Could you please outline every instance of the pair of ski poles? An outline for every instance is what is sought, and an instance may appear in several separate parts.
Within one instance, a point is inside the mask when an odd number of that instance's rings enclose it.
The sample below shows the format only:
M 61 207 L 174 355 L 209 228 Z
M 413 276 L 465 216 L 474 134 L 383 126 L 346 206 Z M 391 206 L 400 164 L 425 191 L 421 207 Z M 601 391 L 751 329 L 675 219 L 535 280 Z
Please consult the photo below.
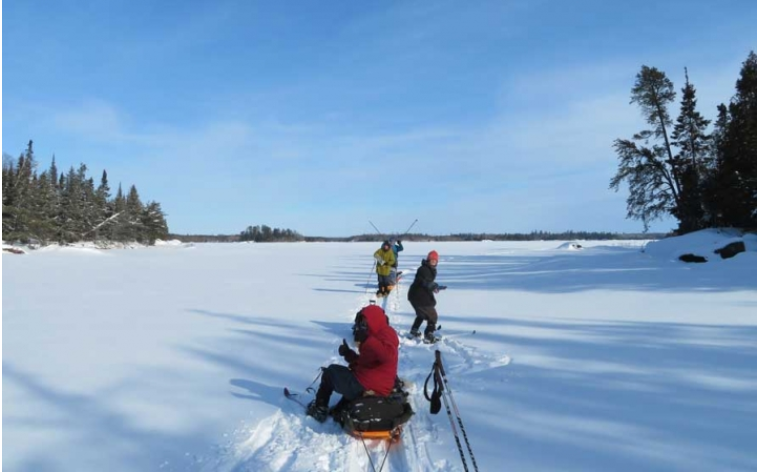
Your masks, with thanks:
M 418 221 L 416 218 L 404 233 L 398 237 L 398 239 L 404 237 L 415 225 Z M 385 234 L 378 229 L 373 223 L 374 222 L 368 221 L 371 225 L 376 231 L 380 236 L 384 236 Z
M 478 467 L 464 426 L 457 405 L 454 400 L 444 368 L 440 351 L 435 349 L 435 361 L 433 367 L 433 375 L 435 378 L 435 383 L 439 388 L 446 410 L 459 453 L 464 467 L 464 471 L 468 472 L 469 470 L 455 423 L 453 420 L 453 414 L 450 407 L 452 407 L 465 442 L 475 472 L 479 472 Z
M 369 283 L 370 285 L 370 279 L 373 273 L 377 263 L 376 264 L 376 260 L 372 265 L 372 267 L 369 273 L 366 284 L 366 293 L 368 294 L 370 288 Z M 418 221 L 418 219 L 415 219 L 405 232 L 398 238 L 404 237 L 415 225 Z M 374 222 L 368 221 L 371 225 L 381 237 L 384 235 L 373 223 Z

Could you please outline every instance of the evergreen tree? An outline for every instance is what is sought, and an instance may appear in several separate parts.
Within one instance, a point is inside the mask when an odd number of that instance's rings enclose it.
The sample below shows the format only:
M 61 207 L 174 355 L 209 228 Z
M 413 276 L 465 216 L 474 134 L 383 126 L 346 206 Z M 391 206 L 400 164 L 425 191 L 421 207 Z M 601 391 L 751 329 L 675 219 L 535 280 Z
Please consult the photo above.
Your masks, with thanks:
M 25 240 L 29 238 L 30 234 L 30 225 L 36 216 L 32 214 L 33 202 L 33 182 L 35 174 L 36 163 L 33 150 L 33 141 L 30 140 L 25 152 L 19 156 L 13 179 L 13 185 L 10 198 L 12 205 L 7 209 L 10 217 L 9 226 L 10 233 L 6 238 Z
M 98 187 L 96 193 L 96 197 L 99 203 L 103 203 L 103 207 L 110 199 L 110 188 L 108 183 L 108 179 L 107 172 L 104 170 L 102 174 L 100 185 Z
M 126 210 L 126 201 L 123 194 L 121 183 L 119 183 L 118 189 L 114 201 L 114 211 L 119 212 Z
M 701 177 L 706 173 L 708 159 L 710 138 L 705 131 L 711 121 L 705 119 L 696 109 L 696 92 L 694 86 L 690 83 L 688 73 L 685 67 L 685 86 L 682 90 L 682 97 L 680 113 L 672 133 L 672 144 L 678 148 L 679 152 L 674 159 L 674 172 L 679 178 L 681 185 L 680 204 L 676 210 L 675 216 L 680 220 L 679 233 L 685 233 L 704 228 L 706 224 L 703 204 L 702 185 Z
M 87 169 L 86 165 L 81 164 L 77 172 L 77 178 L 81 184 L 79 197 L 81 212 L 81 230 L 82 236 L 79 238 L 83 238 L 85 234 L 89 234 L 99 222 L 99 210 L 96 204 L 95 188 L 93 178 L 87 178 L 86 173 Z
M 125 206 L 125 211 L 126 217 L 123 221 L 127 222 L 128 227 L 126 232 L 128 236 L 128 241 L 140 241 L 143 229 L 142 226 L 142 219 L 143 205 L 141 201 L 135 185 L 132 185 L 127 196 Z
M 112 203 L 114 215 L 117 215 L 112 223 L 108 226 L 108 234 L 110 238 L 116 241 L 126 241 L 128 238 L 128 218 L 126 214 L 126 200 L 123 193 L 121 183 L 119 184 L 116 195 Z
M 82 216 L 83 212 L 81 205 L 82 185 L 75 170 L 72 165 L 66 174 L 61 192 L 60 230 L 59 237 L 60 242 L 74 242 L 80 239 L 85 230 L 82 224 L 83 218 Z
M 679 214 L 681 183 L 668 135 L 668 128 L 673 124 L 666 107 L 675 99 L 674 86 L 662 71 L 643 65 L 632 90 L 631 103 L 636 103 L 641 109 L 648 123 L 653 126 L 653 130 L 645 130 L 633 136 L 632 140 L 616 139 L 614 145 L 619 161 L 618 171 L 609 184 L 611 188 L 617 191 L 622 182 L 626 181 L 629 186 L 629 196 L 627 200 L 627 218 L 641 219 L 647 231 L 650 222 L 666 213 Z M 664 144 L 650 143 L 653 139 L 662 139 Z
M 755 230 L 756 226 L 756 54 L 751 52 L 741 68 L 740 77 L 736 83 L 736 93 L 732 98 L 728 107 L 722 103 L 719 107 L 719 116 L 715 126 L 713 144 L 713 167 L 706 190 L 705 202 L 714 223 L 721 226 L 731 226 Z
M 719 200 L 720 195 L 719 188 L 720 173 L 724 166 L 724 152 L 727 147 L 727 131 L 729 124 L 729 115 L 727 106 L 723 104 L 717 105 L 717 118 L 714 124 L 714 128 L 711 134 L 711 143 L 707 169 L 704 176 L 703 191 L 703 203 L 705 211 L 705 219 L 708 225 L 713 226 L 727 226 Z
M 76 170 L 72 167 L 66 172 L 58 172 L 55 155 L 48 170 L 37 174 L 32 140 L 16 161 L 8 155 L 3 154 L 2 179 L 3 209 L 3 239 L 26 241 L 32 239 L 43 241 L 55 239 L 61 243 L 104 238 L 126 241 L 132 240 L 151 241 L 167 235 L 167 226 L 163 212 L 157 202 L 151 202 L 146 208 L 141 201 L 135 185 L 130 187 L 129 195 L 125 197 L 120 185 L 116 197 L 111 199 L 107 173 L 103 171 L 99 185 L 95 186 L 94 178 L 87 176 L 87 166 L 83 163 Z
M 724 151 L 724 172 L 732 174 L 731 179 L 726 180 L 733 185 L 723 189 L 728 196 L 724 199 L 725 203 L 731 203 L 725 210 L 730 225 L 745 228 L 756 229 L 756 125 L 756 116 L 757 112 L 756 101 L 756 53 L 751 51 L 740 72 L 740 77 L 736 84 L 736 93 L 729 105 L 729 113 L 730 119 L 727 131 L 728 137 L 725 143 L 727 147 Z
M 168 227 L 165 219 L 165 215 L 162 210 L 159 203 L 155 202 L 148 202 L 145 206 L 142 212 L 141 221 L 142 235 L 141 240 L 149 244 L 154 244 L 157 239 L 165 239 L 168 235 Z
M 129 193 L 126 199 L 126 210 L 133 215 L 138 215 L 141 211 L 143 209 L 143 205 L 141 201 L 137 190 L 135 185 L 131 185 Z
M 36 240 L 44 242 L 54 236 L 57 228 L 57 190 L 54 183 L 50 181 L 47 170 L 40 174 L 38 178 L 34 179 L 34 183 L 31 201 L 32 205 L 31 212 L 32 218 L 30 222 L 29 234 Z
M 2 186 L 3 208 L 2 212 L 3 224 L 3 238 L 7 240 L 13 231 L 13 226 L 15 217 L 14 213 L 15 199 L 15 178 L 16 172 L 12 158 L 7 160 L 4 155 L 2 174 Z
M 59 178 L 58 171 L 55 158 L 55 155 L 53 155 L 51 165 L 48 171 L 49 180 L 54 186 L 58 186 L 59 184 L 58 180 Z
M 53 155 L 50 167 L 47 172 L 47 180 L 46 187 L 42 190 L 43 198 L 46 202 L 46 210 L 47 220 L 49 221 L 48 232 L 45 236 L 45 240 L 55 239 L 61 241 L 60 229 L 62 225 L 61 190 L 64 184 L 63 175 L 58 172 L 55 155 Z
M 101 237 L 108 237 L 109 233 L 109 223 L 111 223 L 107 220 L 113 216 L 113 207 L 110 201 L 110 188 L 108 183 L 107 172 L 104 170 L 102 174 L 100 183 L 95 192 L 94 197 L 96 212 L 96 221 L 98 222 L 94 231 L 94 238 L 97 239 Z

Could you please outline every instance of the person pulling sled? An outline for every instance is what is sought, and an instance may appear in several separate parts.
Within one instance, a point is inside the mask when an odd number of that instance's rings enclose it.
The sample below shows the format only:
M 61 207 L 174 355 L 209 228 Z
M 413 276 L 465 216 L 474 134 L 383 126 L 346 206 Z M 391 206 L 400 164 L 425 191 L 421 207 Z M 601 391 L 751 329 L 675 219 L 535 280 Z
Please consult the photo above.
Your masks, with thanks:
M 417 271 L 414 280 L 408 292 L 408 299 L 414 309 L 416 317 L 409 332 L 413 338 L 421 337 L 420 327 L 425 320 L 426 326 L 423 339 L 425 343 L 434 343 L 438 340 L 434 334 L 437 326 L 438 316 L 436 309 L 436 301 L 435 294 L 447 287 L 441 286 L 435 282 L 439 257 L 438 253 L 432 249 L 428 254 Z
M 388 295 L 394 287 L 394 282 L 392 277 L 393 271 L 393 266 L 396 262 L 395 254 L 392 248 L 392 244 L 388 241 L 384 241 L 380 249 L 379 249 L 373 254 L 376 261 L 376 271 L 378 278 L 378 289 L 376 293 L 377 297 L 383 297 Z

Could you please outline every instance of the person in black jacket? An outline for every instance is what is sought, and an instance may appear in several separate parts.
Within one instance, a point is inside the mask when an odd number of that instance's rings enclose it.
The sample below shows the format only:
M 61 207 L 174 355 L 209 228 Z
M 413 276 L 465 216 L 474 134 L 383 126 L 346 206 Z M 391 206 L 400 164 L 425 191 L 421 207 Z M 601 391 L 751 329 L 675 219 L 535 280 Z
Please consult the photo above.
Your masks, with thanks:
M 435 281 L 439 256 L 437 252 L 433 250 L 428 254 L 427 259 L 422 260 L 422 265 L 417 271 L 414 281 L 408 292 L 408 299 L 416 312 L 416 318 L 409 333 L 414 337 L 419 337 L 421 324 L 426 320 L 427 324 L 424 333 L 424 342 L 433 344 L 436 340 L 434 333 L 437 325 L 438 315 L 436 309 L 436 300 L 434 294 L 438 293 L 440 289 L 444 289 L 444 286 L 439 286 Z

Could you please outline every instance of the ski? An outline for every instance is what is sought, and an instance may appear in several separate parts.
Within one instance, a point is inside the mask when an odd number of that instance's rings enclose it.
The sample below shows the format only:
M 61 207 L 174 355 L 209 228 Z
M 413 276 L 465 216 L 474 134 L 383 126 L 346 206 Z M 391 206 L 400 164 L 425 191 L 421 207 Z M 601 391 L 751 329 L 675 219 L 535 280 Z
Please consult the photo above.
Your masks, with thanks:
M 434 341 L 430 341 L 425 338 L 423 334 L 418 336 L 414 336 L 408 332 L 403 334 L 404 338 L 411 341 L 426 344 L 433 344 L 442 341 L 445 337 L 435 335 Z
M 475 329 L 471 331 L 463 331 L 457 332 L 457 331 L 450 334 L 446 334 L 442 335 L 444 338 L 448 339 L 474 335 L 477 333 Z
M 300 393 L 290 391 L 287 387 L 284 387 L 283 391 L 286 398 L 300 405 L 307 410 L 307 403 L 303 401 L 302 396 Z
M 469 331 L 455 332 L 451 334 L 435 334 L 435 338 L 434 341 L 429 341 L 424 338 L 423 334 L 418 336 L 414 336 L 409 332 L 405 332 L 401 335 L 408 340 L 421 343 L 428 344 L 434 344 L 443 341 L 456 339 L 460 337 L 467 336 L 476 335 L 476 330 Z

